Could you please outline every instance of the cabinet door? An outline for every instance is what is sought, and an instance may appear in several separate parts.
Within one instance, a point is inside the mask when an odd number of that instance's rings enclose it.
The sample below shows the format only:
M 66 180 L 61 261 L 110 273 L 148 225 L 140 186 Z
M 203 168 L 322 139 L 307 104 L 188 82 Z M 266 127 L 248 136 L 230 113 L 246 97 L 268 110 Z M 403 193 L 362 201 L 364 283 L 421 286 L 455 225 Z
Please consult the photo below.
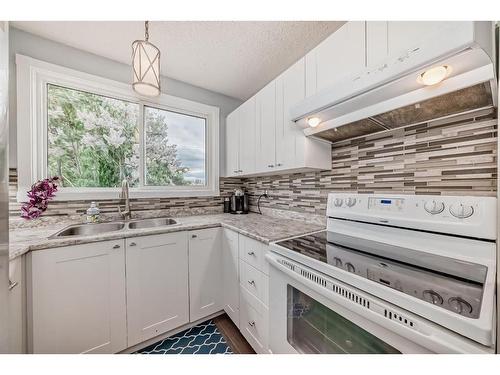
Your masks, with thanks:
M 222 309 L 222 269 L 221 228 L 212 228 L 189 232 L 189 273 L 190 321 L 195 321 L 205 317 Z
M 345 24 L 326 39 L 314 49 L 316 56 L 316 62 L 317 92 L 318 92 L 362 71 L 366 67 L 365 54 L 365 23 L 361 21 L 352 21 Z
M 29 311 L 30 351 L 36 353 L 115 353 L 126 348 L 126 316 L 124 240 L 117 240 L 43 250 L 31 252 L 31 277 L 28 285 Z
M 222 252 L 223 275 L 224 309 L 236 326 L 239 327 L 239 280 L 238 251 L 239 253 L 238 240 L 239 236 L 237 232 L 224 228 L 222 231 Z
M 14 259 L 9 262 L 9 283 L 10 281 L 8 296 L 8 311 L 9 315 L 8 324 L 9 354 L 20 354 L 25 353 L 25 325 L 24 323 L 26 318 L 25 311 L 26 310 L 23 302 L 25 285 L 24 280 L 24 256 L 21 256 Z
M 239 137 L 240 139 L 239 130 L 239 121 L 240 113 L 238 108 L 226 117 L 226 176 L 230 177 L 233 176 L 237 176 L 239 173 Z
M 276 81 L 273 81 L 262 89 L 256 96 L 259 118 L 258 123 L 260 139 L 259 140 L 260 146 L 258 154 L 258 161 L 257 170 L 261 172 L 266 172 L 273 171 L 275 164 L 275 142 L 276 136 L 275 132 L 276 128 Z
M 254 96 L 240 106 L 239 145 L 239 169 L 241 170 L 241 174 L 247 174 L 254 173 L 256 169 L 256 100 Z
M 276 138 L 276 167 L 280 169 L 289 169 L 297 166 L 296 159 L 296 141 L 298 137 L 305 137 L 301 129 L 292 121 L 290 114 L 290 109 L 297 103 L 305 98 L 305 59 L 303 58 L 293 65 L 281 75 L 277 81 L 277 86 L 280 82 L 280 92 L 277 87 L 277 105 Z
M 377 67 L 386 62 L 388 55 L 388 21 L 366 21 L 366 49 L 367 67 L 370 68 Z
M 188 280 L 188 253 L 187 231 L 126 239 L 127 300 L 128 332 L 128 347 L 179 327 L 189 321 Z

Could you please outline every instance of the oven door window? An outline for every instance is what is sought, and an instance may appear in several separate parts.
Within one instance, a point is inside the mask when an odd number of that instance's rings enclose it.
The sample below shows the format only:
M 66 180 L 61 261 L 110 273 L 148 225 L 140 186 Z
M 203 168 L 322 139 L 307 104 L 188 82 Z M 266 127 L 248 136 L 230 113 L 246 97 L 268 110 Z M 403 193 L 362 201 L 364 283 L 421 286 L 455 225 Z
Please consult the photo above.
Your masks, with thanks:
M 292 286 L 288 285 L 287 308 L 287 340 L 299 353 L 307 353 L 342 354 L 348 353 L 363 354 L 401 353 L 398 350 L 333 311 Z

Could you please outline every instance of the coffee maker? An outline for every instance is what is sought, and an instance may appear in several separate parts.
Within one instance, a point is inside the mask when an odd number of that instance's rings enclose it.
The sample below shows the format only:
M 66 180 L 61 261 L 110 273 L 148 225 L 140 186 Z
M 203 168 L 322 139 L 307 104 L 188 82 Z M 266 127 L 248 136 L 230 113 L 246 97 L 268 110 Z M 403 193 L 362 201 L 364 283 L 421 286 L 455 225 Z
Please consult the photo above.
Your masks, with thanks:
M 249 210 L 248 205 L 248 195 L 244 193 L 242 189 L 235 189 L 231 197 L 230 202 L 230 213 L 233 214 L 248 214 Z

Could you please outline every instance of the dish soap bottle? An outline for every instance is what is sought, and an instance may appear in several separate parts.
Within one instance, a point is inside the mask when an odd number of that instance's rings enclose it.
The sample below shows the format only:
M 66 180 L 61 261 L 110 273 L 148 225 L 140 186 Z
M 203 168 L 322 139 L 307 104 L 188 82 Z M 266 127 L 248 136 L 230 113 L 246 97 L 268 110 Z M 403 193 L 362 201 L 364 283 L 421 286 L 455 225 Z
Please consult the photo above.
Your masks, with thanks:
M 87 223 L 95 223 L 99 222 L 100 211 L 101 210 L 97 207 L 96 202 L 91 202 L 91 204 L 89 208 L 88 208 L 86 212 L 87 216 Z

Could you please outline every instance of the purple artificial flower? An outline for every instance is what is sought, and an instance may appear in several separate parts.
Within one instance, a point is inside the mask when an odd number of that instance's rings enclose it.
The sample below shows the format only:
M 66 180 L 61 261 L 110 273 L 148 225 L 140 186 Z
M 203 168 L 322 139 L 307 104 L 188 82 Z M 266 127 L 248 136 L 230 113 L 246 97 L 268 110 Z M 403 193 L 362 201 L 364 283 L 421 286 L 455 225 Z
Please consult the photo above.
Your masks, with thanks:
M 30 201 L 24 202 L 21 208 L 21 217 L 29 220 L 37 218 L 47 209 L 49 200 L 53 198 L 58 189 L 57 182 L 60 178 L 56 176 L 47 179 L 41 180 L 32 185 L 31 190 L 26 193 Z

